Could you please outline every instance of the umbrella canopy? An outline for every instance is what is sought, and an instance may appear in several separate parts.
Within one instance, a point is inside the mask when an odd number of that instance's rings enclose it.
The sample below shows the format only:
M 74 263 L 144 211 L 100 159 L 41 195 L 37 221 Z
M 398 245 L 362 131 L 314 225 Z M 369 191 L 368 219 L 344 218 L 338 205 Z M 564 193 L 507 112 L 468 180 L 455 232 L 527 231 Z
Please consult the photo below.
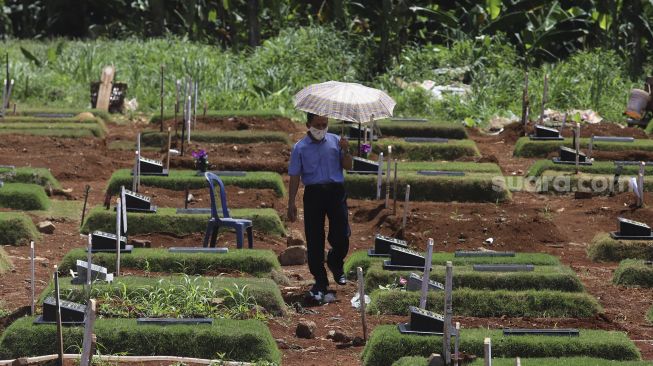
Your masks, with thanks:
M 379 119 L 387 118 L 392 116 L 396 102 L 383 91 L 358 84 L 332 81 L 311 85 L 303 89 L 295 95 L 294 100 L 295 107 L 300 110 L 322 116 L 339 120 L 362 123 L 368 122 Z

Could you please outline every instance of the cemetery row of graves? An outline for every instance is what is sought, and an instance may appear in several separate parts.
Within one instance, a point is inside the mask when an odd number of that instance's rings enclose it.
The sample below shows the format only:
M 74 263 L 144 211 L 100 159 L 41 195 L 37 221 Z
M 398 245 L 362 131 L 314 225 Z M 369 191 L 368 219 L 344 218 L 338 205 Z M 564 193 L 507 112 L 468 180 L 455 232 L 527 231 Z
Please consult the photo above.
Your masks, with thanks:
M 287 269 L 301 271 L 306 265 L 282 266 L 279 243 L 296 228 L 284 221 L 287 179 L 285 171 L 291 146 L 304 132 L 304 125 L 270 112 L 203 112 L 194 116 L 161 115 L 136 128 L 113 121 L 111 115 L 96 112 L 19 109 L 0 120 L 0 134 L 11 136 L 1 148 L 21 151 L 22 146 L 9 146 L 10 141 L 29 141 L 46 149 L 49 143 L 75 151 L 77 141 L 105 141 L 95 154 L 119 161 L 98 172 L 90 195 L 85 182 L 52 164 L 25 163 L 27 158 L 2 157 L 0 172 L 0 245 L 0 283 L 15 271 L 23 275 L 20 298 L 28 301 L 10 306 L 29 306 L 28 315 L 16 319 L 0 333 L 0 360 L 65 353 L 87 361 L 90 353 L 143 356 L 158 355 L 295 365 L 315 357 L 282 347 L 281 337 L 288 342 L 295 338 L 293 325 L 284 334 L 273 324 L 305 317 L 318 321 L 332 304 L 309 307 L 316 313 L 298 312 L 285 290 L 295 285 Z M 337 351 L 366 365 L 427 365 L 430 354 L 439 353 L 446 362 L 480 364 L 490 352 L 496 365 L 513 364 L 518 356 L 527 365 L 644 365 L 653 355 L 653 335 L 649 329 L 649 343 L 638 343 L 616 323 L 598 325 L 606 306 L 562 252 L 548 252 L 534 245 L 530 251 L 513 250 L 510 240 L 496 244 L 461 240 L 444 247 L 436 234 L 431 241 L 409 235 L 424 230 L 425 223 L 456 234 L 463 229 L 421 220 L 434 202 L 453 207 L 486 207 L 497 210 L 527 196 L 562 201 L 628 200 L 630 208 L 606 213 L 607 225 L 587 225 L 583 235 L 592 237 L 580 260 L 590 266 L 610 265 L 615 271 L 602 280 L 618 292 L 645 288 L 649 307 L 636 310 L 653 325 L 653 234 L 646 200 L 653 184 L 653 142 L 644 131 L 627 130 L 608 136 L 593 125 L 535 125 L 504 148 L 511 147 L 509 154 L 529 165 L 523 175 L 513 175 L 483 153 L 473 134 L 461 126 L 422 119 L 390 119 L 363 126 L 332 122 L 330 132 L 348 134 L 352 151 L 362 152 L 344 179 L 352 210 L 369 208 L 365 215 L 353 213 L 352 249 L 344 266 L 352 285 L 335 293 L 345 312 L 343 322 L 365 345 Z M 70 244 L 45 268 L 34 261 L 53 240 L 33 223 L 45 212 L 52 216 L 70 196 L 65 187 L 75 185 L 76 216 L 70 233 L 52 236 Z M 556 326 L 546 321 L 520 322 L 518 327 L 510 326 L 510 319 L 555 319 L 580 326 Z M 478 327 L 479 319 L 500 319 L 506 326 Z M 362 291 L 369 299 L 352 308 L 349 299 Z M 200 148 L 208 152 L 209 162 L 191 156 Z M 482 213 L 466 220 L 452 214 L 454 221 L 484 220 Z M 7 254 L 18 249 L 23 259 Z

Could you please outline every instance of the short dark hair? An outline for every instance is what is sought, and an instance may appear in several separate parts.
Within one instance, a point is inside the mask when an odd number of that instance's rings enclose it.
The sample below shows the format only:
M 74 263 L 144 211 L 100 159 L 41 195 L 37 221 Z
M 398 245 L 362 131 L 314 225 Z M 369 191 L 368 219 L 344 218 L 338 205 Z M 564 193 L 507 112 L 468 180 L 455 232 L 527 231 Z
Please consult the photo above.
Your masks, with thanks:
M 317 115 L 313 113 L 308 112 L 307 115 L 307 123 L 311 123 L 313 119 L 313 118 L 317 117 Z

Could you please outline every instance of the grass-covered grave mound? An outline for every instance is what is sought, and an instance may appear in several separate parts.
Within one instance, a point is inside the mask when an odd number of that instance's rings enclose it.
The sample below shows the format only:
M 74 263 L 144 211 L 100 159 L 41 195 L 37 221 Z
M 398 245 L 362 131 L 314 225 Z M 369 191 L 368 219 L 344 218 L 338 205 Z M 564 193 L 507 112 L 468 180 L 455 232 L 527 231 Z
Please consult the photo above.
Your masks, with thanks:
M 595 262 L 620 261 L 626 259 L 634 259 L 653 260 L 653 240 L 618 240 L 614 239 L 607 233 L 599 233 L 593 238 L 587 251 L 588 257 Z
M 6 183 L 27 183 L 40 185 L 46 187 L 48 185 L 54 189 L 62 189 L 61 185 L 52 174 L 49 169 L 45 168 L 19 167 L 14 168 L 0 167 L 0 179 Z
M 208 183 L 203 175 L 197 175 L 197 172 L 193 170 L 171 170 L 168 176 L 142 176 L 140 181 L 141 185 L 161 188 L 178 191 L 183 191 L 186 189 L 197 189 L 206 188 L 208 192 Z M 225 185 L 231 185 L 246 189 L 273 189 L 279 198 L 285 196 L 285 188 L 282 178 L 278 173 L 270 172 L 246 172 L 246 176 L 224 176 L 220 177 Z M 131 187 L 132 183 L 131 169 L 121 169 L 114 172 L 109 181 L 106 192 L 113 195 L 120 192 L 120 186 Z
M 287 133 L 275 131 L 252 131 L 248 130 L 230 131 L 211 131 L 197 130 L 192 132 L 192 141 L 200 143 L 212 143 L 216 144 L 220 143 L 229 144 L 269 143 L 274 142 L 290 144 L 290 139 Z M 157 131 L 144 131 L 141 135 L 141 143 L 145 146 L 167 146 L 167 132 L 161 132 Z
M 166 249 L 134 248 L 132 253 L 121 253 L 121 268 L 131 268 L 145 271 L 195 275 L 213 274 L 239 272 L 247 273 L 260 277 L 269 276 L 273 270 L 279 270 L 280 266 L 276 254 L 270 250 L 249 249 L 237 250 L 231 250 L 226 253 L 216 254 L 194 253 L 171 253 Z M 76 260 L 86 261 L 87 257 L 84 247 L 69 251 L 63 258 L 60 267 L 61 273 L 66 273 L 72 270 L 76 270 Z M 116 253 L 93 253 L 92 263 L 108 268 L 109 273 L 115 271 Z
M 157 213 L 149 213 L 127 212 L 128 227 L 128 234 L 166 233 L 176 235 L 183 235 L 205 231 L 211 214 L 177 214 L 175 208 L 158 208 Z M 263 233 L 280 236 L 285 234 L 285 228 L 276 210 L 270 208 L 258 209 L 250 209 L 243 208 L 229 210 L 231 217 L 252 220 L 254 230 Z M 98 230 L 112 233 L 116 231 L 115 210 L 107 210 L 102 206 L 97 206 L 89 212 L 81 229 L 82 234 Z M 234 230 L 221 226 L 220 231 Z
M 393 158 L 406 159 L 417 161 L 444 160 L 454 160 L 465 157 L 480 157 L 480 153 L 474 142 L 468 139 L 460 140 L 450 140 L 447 142 L 407 142 L 402 138 L 384 138 L 372 143 L 372 152 L 377 153 L 383 152 L 387 155 L 388 146 L 392 146 L 392 154 Z M 358 141 L 353 139 L 349 141 L 350 149 L 356 150 L 358 145 Z
M 375 121 L 383 137 L 391 136 L 394 137 L 421 137 L 436 138 L 459 139 L 466 139 L 468 136 L 464 127 L 460 124 L 450 122 L 438 121 L 400 121 L 389 119 Z M 329 132 L 339 134 L 344 124 L 346 130 L 348 125 L 341 122 L 329 123 Z
M 432 256 L 432 263 L 435 265 L 446 265 L 446 261 L 451 261 L 454 266 L 462 265 L 485 264 L 532 264 L 538 266 L 557 266 L 561 264 L 557 257 L 548 254 L 540 253 L 515 253 L 515 257 L 456 257 L 454 252 L 434 252 Z M 387 259 L 382 257 L 369 257 L 366 250 L 360 250 L 352 253 L 346 260 L 344 266 L 345 273 L 351 278 L 355 278 L 357 267 L 361 267 L 365 273 L 372 265 L 376 264 L 381 265 L 383 261 Z
M 492 357 L 519 357 L 523 358 L 540 357 L 556 357 L 562 355 L 567 357 L 584 356 L 613 360 L 640 360 L 641 356 L 637 348 L 624 332 L 596 330 L 580 330 L 579 337 L 518 336 L 504 336 L 502 330 L 478 329 L 461 329 L 460 349 L 470 354 L 483 355 L 484 338 L 490 337 L 492 341 Z M 424 336 L 404 335 L 399 332 L 396 325 L 382 325 L 376 327 L 372 333 L 363 352 L 363 366 L 391 366 L 393 362 L 404 356 L 420 356 L 427 357 L 432 353 L 440 353 L 442 349 L 442 336 Z
M 595 358 L 593 357 L 567 357 L 525 358 L 521 357 L 521 362 L 526 365 L 533 366 L 645 366 L 650 365 L 650 361 L 619 361 Z M 393 363 L 392 366 L 428 366 L 428 361 L 427 357 L 415 356 L 405 356 Z M 515 366 L 515 358 L 499 358 L 493 357 L 492 362 L 492 366 Z M 484 361 L 483 357 L 479 357 L 468 366 L 484 366 Z
M 565 266 L 536 266 L 533 272 L 492 272 L 474 271 L 472 266 L 459 266 L 454 267 L 453 285 L 455 289 L 464 288 L 494 290 L 511 290 L 515 291 L 530 290 L 556 290 L 568 292 L 582 292 L 584 288 L 574 271 Z M 367 289 L 376 289 L 380 286 L 399 285 L 401 278 L 407 279 L 410 275 L 411 271 L 392 271 L 384 270 L 381 264 L 374 264 L 368 269 L 365 277 Z M 445 280 L 445 266 L 437 265 L 432 267 L 430 278 L 442 284 Z M 413 271 L 418 274 L 421 278 L 421 272 Z
M 514 156 L 521 157 L 547 157 L 549 154 L 558 152 L 560 146 L 565 146 L 570 148 L 574 148 L 573 143 L 573 139 L 569 138 L 562 140 L 537 141 L 532 140 L 528 137 L 521 137 L 516 142 L 514 150 Z M 613 152 L 628 151 L 642 151 L 649 152 L 653 151 L 653 140 L 641 139 L 637 139 L 633 142 L 611 142 L 595 141 L 593 144 L 593 150 L 598 151 L 609 151 Z M 580 138 L 580 148 L 583 150 L 589 149 L 590 138 Z
M 621 261 L 613 276 L 613 283 L 618 285 L 631 286 L 637 286 L 650 288 L 653 287 L 653 264 L 646 264 L 652 262 L 649 261 L 630 259 Z
M 285 314 L 285 304 L 279 289 L 273 280 L 266 278 L 216 276 L 212 277 L 181 275 L 157 277 L 128 276 L 116 277 L 112 283 L 97 281 L 93 283 L 91 297 L 98 300 L 99 314 L 104 317 L 176 317 L 183 318 L 194 317 L 225 318 L 241 316 L 253 311 L 255 306 L 260 306 L 272 315 L 281 316 Z M 60 291 L 62 299 L 84 304 L 88 296 L 84 286 L 71 284 L 68 277 L 60 277 Z M 52 283 L 41 293 L 39 301 L 54 294 L 54 287 Z
M 47 210 L 50 206 L 50 201 L 43 187 L 35 184 L 21 183 L 5 183 L 0 189 L 0 207 L 4 208 L 8 208 L 16 210 Z
M 190 357 L 212 359 L 218 354 L 224 354 L 225 359 L 247 362 L 266 361 L 280 363 L 281 356 L 274 339 L 265 323 L 257 320 L 244 320 L 214 319 L 212 324 L 188 325 L 137 325 L 136 319 L 101 318 L 96 320 L 94 330 L 97 340 L 98 349 L 104 354 L 110 355 L 114 354 L 148 356 L 161 355 Z M 23 317 L 15 322 L 4 331 L 0 340 L 0 359 L 11 359 L 52 354 L 56 354 L 56 324 L 34 325 L 34 317 Z M 63 327 L 64 353 L 78 353 L 82 345 L 84 327 Z
M 24 213 L 20 212 L 0 212 L 0 245 L 28 245 L 30 240 L 36 240 L 40 236 L 36 227 L 30 217 Z

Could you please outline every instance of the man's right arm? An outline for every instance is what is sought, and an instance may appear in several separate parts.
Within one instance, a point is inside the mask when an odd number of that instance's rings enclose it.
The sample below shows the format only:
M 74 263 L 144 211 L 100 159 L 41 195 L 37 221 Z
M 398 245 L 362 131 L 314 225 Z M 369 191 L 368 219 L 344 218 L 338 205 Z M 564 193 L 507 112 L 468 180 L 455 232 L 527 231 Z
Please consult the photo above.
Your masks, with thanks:
M 290 222 L 295 222 L 297 217 L 297 210 L 295 200 L 299 185 L 300 180 L 300 176 L 290 176 L 289 189 L 288 211 L 287 215 Z

